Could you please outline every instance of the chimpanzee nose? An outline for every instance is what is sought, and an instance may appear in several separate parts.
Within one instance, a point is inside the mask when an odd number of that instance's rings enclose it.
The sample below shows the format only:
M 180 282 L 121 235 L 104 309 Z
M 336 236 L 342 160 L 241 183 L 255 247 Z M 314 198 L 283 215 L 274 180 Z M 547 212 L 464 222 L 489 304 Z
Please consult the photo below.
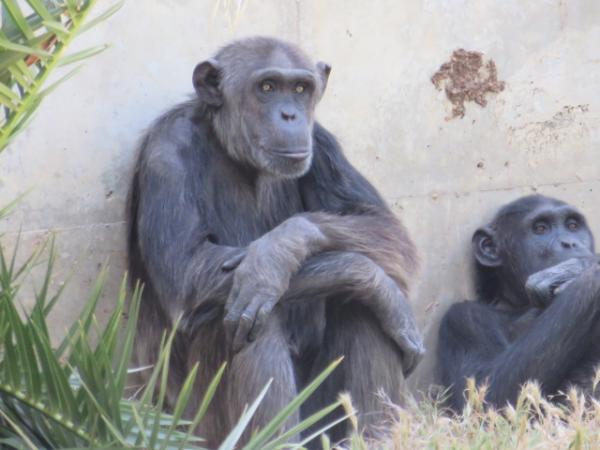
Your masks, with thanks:
M 296 114 L 292 112 L 284 111 L 282 109 L 281 114 L 281 116 L 284 121 L 291 121 L 295 120 L 296 116 Z
M 561 244 L 564 249 L 568 249 L 575 248 L 577 247 L 577 243 L 574 241 L 567 240 L 563 240 L 562 239 Z

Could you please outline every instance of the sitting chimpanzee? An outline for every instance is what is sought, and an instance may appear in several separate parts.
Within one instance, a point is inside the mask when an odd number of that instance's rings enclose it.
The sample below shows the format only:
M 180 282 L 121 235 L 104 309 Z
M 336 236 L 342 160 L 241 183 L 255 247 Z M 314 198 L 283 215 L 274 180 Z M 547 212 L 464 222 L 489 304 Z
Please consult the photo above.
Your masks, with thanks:
M 438 362 L 442 383 L 450 388 L 450 404 L 457 412 L 463 407 L 466 378 L 474 377 L 478 385 L 488 384 L 487 399 L 489 404 L 500 407 L 515 401 L 521 387 L 527 380 L 537 380 L 544 394 L 551 396 L 575 386 L 585 390 L 590 389 L 596 365 L 600 360 L 600 345 L 597 340 L 600 335 L 600 267 L 594 252 L 594 239 L 583 215 L 573 207 L 561 201 L 533 194 L 503 206 L 490 224 L 477 230 L 472 240 L 477 272 L 478 301 L 468 301 L 453 305 L 443 319 L 439 333 Z
M 382 388 L 395 402 L 400 400 L 403 377 L 414 369 L 424 350 L 406 294 L 416 265 L 415 249 L 405 230 L 370 183 L 348 162 L 334 136 L 314 121 L 314 111 L 326 88 L 330 66 L 313 62 L 295 46 L 271 38 L 251 38 L 232 43 L 196 67 L 192 77 L 197 97 L 162 116 L 143 138 L 131 190 L 129 252 L 131 278 L 144 281 L 136 354 L 139 365 L 155 362 L 162 333 L 181 318 L 171 360 L 169 400 L 180 390 L 186 373 L 199 362 L 198 381 L 189 405 L 196 409 L 209 382 L 224 361 L 230 363 L 198 432 L 211 448 L 217 446 L 271 377 L 274 381 L 249 425 L 249 432 L 265 424 L 336 357 L 344 354 L 345 360 L 302 408 L 305 417 L 335 400 L 339 390 L 349 390 L 365 424 L 373 422 L 380 407 L 375 393 Z M 343 437 L 344 428 L 338 428 L 332 438 Z M 296 415 L 287 425 L 292 428 L 299 419 Z

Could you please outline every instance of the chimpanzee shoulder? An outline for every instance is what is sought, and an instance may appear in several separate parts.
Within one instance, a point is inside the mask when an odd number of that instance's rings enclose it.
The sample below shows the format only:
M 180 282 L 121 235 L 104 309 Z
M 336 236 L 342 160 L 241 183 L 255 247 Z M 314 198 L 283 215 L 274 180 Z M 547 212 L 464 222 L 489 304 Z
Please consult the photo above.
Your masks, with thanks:
M 440 342 L 448 342 L 450 339 L 467 347 L 472 347 L 477 345 L 486 335 L 488 339 L 495 340 L 504 335 L 503 330 L 504 326 L 510 319 L 510 313 L 498 309 L 491 305 L 477 301 L 473 301 L 469 300 L 456 303 L 452 305 L 442 319 L 440 326 Z
M 316 122 L 313 131 L 313 160 L 309 170 L 299 181 L 299 186 L 305 205 L 306 210 L 311 211 L 325 210 L 342 214 L 359 213 L 376 206 L 385 206 L 385 203 L 377 191 L 347 159 L 336 137 L 324 127 Z

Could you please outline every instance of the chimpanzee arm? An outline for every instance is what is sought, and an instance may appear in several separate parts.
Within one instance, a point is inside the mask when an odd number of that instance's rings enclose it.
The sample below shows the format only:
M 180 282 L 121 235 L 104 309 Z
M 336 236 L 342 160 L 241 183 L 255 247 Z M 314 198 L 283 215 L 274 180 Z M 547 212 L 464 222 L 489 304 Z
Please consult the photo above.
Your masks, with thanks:
M 352 251 L 366 255 L 384 269 L 387 274 L 395 280 L 406 294 L 408 290 L 408 281 L 416 270 L 417 264 L 416 250 L 405 228 L 389 209 L 375 188 L 348 162 L 334 136 L 318 124 L 315 124 L 314 137 L 315 146 L 313 163 L 311 169 L 300 181 L 302 195 L 307 213 L 302 215 L 318 226 L 327 239 L 322 250 Z
M 498 311 L 492 306 L 474 301 L 467 301 L 452 305 L 440 323 L 437 353 L 437 363 L 442 384 L 449 388 L 449 402 L 451 407 L 459 413 L 462 409 L 465 401 L 464 392 L 466 385 L 466 378 L 475 377 L 480 385 L 485 382 L 491 373 L 494 357 L 501 354 L 508 344 L 508 340 L 505 329 L 506 323 L 503 313 Z
M 383 330 L 403 350 L 403 370 L 407 376 L 416 366 L 424 353 L 424 349 L 420 333 L 415 324 L 409 302 L 394 280 L 385 273 L 383 269 L 366 256 L 358 253 L 334 251 L 319 254 L 308 258 L 290 281 L 288 289 L 278 302 L 287 304 L 295 302 L 320 302 L 330 298 L 332 293 L 343 294 L 336 297 L 345 301 L 354 300 L 369 308 L 380 323 Z M 247 321 L 242 317 L 233 343 L 234 349 L 241 347 L 247 335 L 249 342 L 256 338 L 267 321 L 268 316 L 274 304 L 257 304 L 258 310 L 246 310 Z M 254 286 L 260 290 L 261 286 Z M 244 270 L 243 266 L 238 270 Z
M 288 289 L 281 300 L 282 303 L 331 300 L 331 293 L 341 294 L 333 297 L 345 301 L 354 300 L 369 308 L 380 323 L 385 333 L 392 338 L 403 351 L 403 362 L 402 367 L 405 377 L 409 375 L 424 355 L 424 349 L 419 332 L 412 318 L 412 313 L 405 295 L 393 280 L 376 264 L 366 256 L 352 252 L 325 252 L 308 259 L 291 281 Z M 254 327 L 250 335 L 254 337 L 257 331 Z
M 521 385 L 529 380 L 538 380 L 544 393 L 553 393 L 561 384 L 567 374 L 588 350 L 594 335 L 593 328 L 600 315 L 600 266 L 594 265 L 572 282 L 533 320 L 527 330 L 510 343 L 508 337 L 508 325 L 501 317 L 502 312 L 490 310 L 484 311 L 485 305 L 475 304 L 461 304 L 449 312 L 440 329 L 440 359 L 444 381 L 449 385 L 454 384 L 452 401 L 455 406 L 462 406 L 462 391 L 459 386 L 464 386 L 464 378 L 474 376 L 479 383 L 488 382 L 488 401 L 497 406 L 503 406 L 508 402 L 515 402 Z
M 265 255 L 276 248 L 281 250 L 282 255 L 293 260 L 286 269 L 291 269 L 292 273 L 298 270 L 303 260 L 312 255 L 327 251 L 349 251 L 364 254 L 384 269 L 387 274 L 394 279 L 406 294 L 408 287 L 408 280 L 417 267 L 416 250 L 401 222 L 394 216 L 376 190 L 345 158 L 334 136 L 319 125 L 315 123 L 314 138 L 314 155 L 311 169 L 299 182 L 301 194 L 306 212 L 292 217 L 261 238 Z M 280 265 L 286 265 L 283 258 L 278 258 Z M 284 245 L 273 246 L 278 241 Z
M 555 296 L 558 293 L 565 289 L 567 285 L 578 277 L 581 273 L 594 264 L 598 262 L 597 256 L 582 258 L 571 258 L 561 263 L 533 274 L 528 278 L 525 286 L 529 297 L 534 305 L 541 306 L 546 306 Z
M 314 139 L 314 159 L 309 173 L 300 180 L 300 188 L 305 208 L 308 212 L 296 215 L 252 243 L 244 260 L 236 270 L 233 287 L 226 305 L 225 325 L 235 350 L 241 348 L 254 325 L 259 327 L 287 289 L 291 278 L 300 268 L 305 260 L 311 256 L 330 251 L 346 251 L 360 253 L 372 260 L 406 293 L 408 286 L 408 277 L 415 268 L 416 259 L 414 246 L 401 224 L 389 210 L 377 192 L 346 160 L 333 136 L 316 124 Z M 400 327 L 407 323 L 401 348 L 407 352 L 422 353 L 421 339 L 406 297 L 397 297 L 392 305 L 404 317 L 394 325 Z
M 137 241 L 140 262 L 147 273 L 151 281 L 163 308 L 173 321 L 183 312 L 184 319 L 189 316 L 188 312 L 202 303 L 220 300 L 222 305 L 231 287 L 233 274 L 223 269 L 231 259 L 243 254 L 244 249 L 219 245 L 212 242 L 211 235 L 194 200 L 194 192 L 188 169 L 182 159 L 181 153 L 185 151 L 175 143 L 163 140 L 156 142 L 149 136 L 142 146 L 142 156 L 134 179 L 132 212 L 132 239 Z

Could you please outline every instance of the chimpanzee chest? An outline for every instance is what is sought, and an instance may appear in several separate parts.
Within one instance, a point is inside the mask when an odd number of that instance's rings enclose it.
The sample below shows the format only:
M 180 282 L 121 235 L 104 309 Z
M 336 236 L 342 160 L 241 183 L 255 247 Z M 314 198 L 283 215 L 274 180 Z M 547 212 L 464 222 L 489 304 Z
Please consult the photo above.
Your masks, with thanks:
M 303 211 L 303 204 L 296 180 L 280 180 L 274 181 L 257 182 L 255 186 L 247 186 L 243 184 L 224 186 L 214 193 L 213 204 L 213 215 L 208 217 L 210 231 L 220 245 L 246 246 L 294 215 Z

